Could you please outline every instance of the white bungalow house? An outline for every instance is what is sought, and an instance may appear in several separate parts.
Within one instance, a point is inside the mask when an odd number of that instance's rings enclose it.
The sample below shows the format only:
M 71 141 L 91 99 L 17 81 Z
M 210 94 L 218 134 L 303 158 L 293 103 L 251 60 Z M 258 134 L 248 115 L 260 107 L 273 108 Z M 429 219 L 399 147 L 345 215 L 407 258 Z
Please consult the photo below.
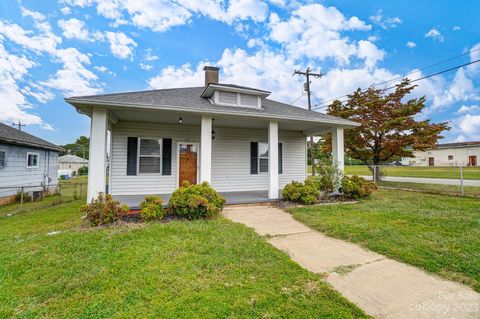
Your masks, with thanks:
M 65 99 L 80 112 L 91 117 L 91 130 L 88 193 L 88 200 L 93 199 L 100 192 L 105 192 L 107 176 L 107 144 L 110 148 L 111 160 L 108 175 L 108 192 L 121 201 L 135 207 L 145 194 L 158 194 L 166 199 L 185 180 L 195 183 L 206 181 L 227 197 L 227 203 L 255 200 L 270 200 L 279 198 L 280 190 L 292 180 L 303 181 L 307 175 L 306 152 L 306 136 L 329 132 L 333 133 L 333 158 L 339 168 L 343 170 L 343 130 L 360 125 L 354 122 L 267 99 L 271 93 L 263 90 L 218 82 L 218 67 L 205 66 L 205 86 L 74 97 Z

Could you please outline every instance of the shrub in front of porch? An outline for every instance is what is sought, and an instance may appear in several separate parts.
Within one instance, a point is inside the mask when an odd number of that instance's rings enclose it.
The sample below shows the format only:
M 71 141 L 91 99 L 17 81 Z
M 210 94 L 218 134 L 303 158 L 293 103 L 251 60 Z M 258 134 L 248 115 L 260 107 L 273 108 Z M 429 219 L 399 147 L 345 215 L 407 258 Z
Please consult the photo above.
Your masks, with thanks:
M 163 205 L 163 201 L 161 197 L 157 196 L 145 196 L 143 201 L 140 205 L 140 216 L 143 221 L 156 220 L 162 220 L 165 216 L 165 209 Z
M 341 191 L 347 198 L 361 199 L 369 197 L 373 191 L 377 190 L 376 183 L 368 181 L 361 177 L 357 176 L 345 176 L 342 180 L 341 187 Z
M 206 182 L 196 185 L 191 185 L 187 182 L 184 182 L 182 186 L 173 193 L 168 203 L 170 214 L 189 219 L 214 218 L 222 211 L 226 199 L 219 195 L 217 191 Z
M 121 215 L 128 213 L 129 209 L 127 205 L 121 205 L 118 201 L 114 200 L 110 194 L 106 194 L 100 193 L 97 198 L 93 200 L 88 204 L 83 205 L 80 209 L 91 226 L 97 226 L 111 224 L 119 220 Z
M 305 183 L 293 181 L 285 186 L 282 192 L 282 195 L 284 199 L 291 202 L 304 204 L 309 205 L 316 203 L 318 201 L 320 194 L 318 190 L 315 186 L 311 181 L 307 180 Z

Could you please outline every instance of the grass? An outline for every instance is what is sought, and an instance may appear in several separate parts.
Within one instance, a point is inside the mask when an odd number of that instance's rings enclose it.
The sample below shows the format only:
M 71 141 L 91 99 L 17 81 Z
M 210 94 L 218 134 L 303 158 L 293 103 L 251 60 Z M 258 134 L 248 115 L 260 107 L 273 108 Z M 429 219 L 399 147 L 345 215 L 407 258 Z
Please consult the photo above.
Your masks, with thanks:
M 386 175 L 384 176 L 413 177 L 436 178 L 455 179 L 460 179 L 459 167 L 426 167 L 404 166 L 388 166 L 383 168 Z M 372 174 L 367 166 L 359 165 L 352 165 L 350 166 L 345 166 L 345 173 L 352 175 L 364 175 L 371 176 Z M 480 167 L 463 167 L 463 178 L 470 180 L 480 180 Z
M 418 183 L 400 182 L 396 182 L 382 181 L 377 185 L 381 186 L 404 189 L 408 189 L 418 191 L 435 194 L 442 194 L 454 196 L 461 196 L 461 186 L 457 185 L 428 184 Z M 480 186 L 464 186 L 464 196 L 471 197 L 480 197 Z
M 315 318 L 366 318 L 365 314 L 325 284 L 321 277 L 306 271 L 249 229 L 221 218 L 211 221 L 130 224 L 101 228 L 84 228 L 78 210 L 83 201 L 76 201 L 51 208 L 0 218 L 0 317 L 29 318 L 210 318 L 271 318 L 276 317 Z M 53 231 L 60 232 L 53 235 L 47 235 Z
M 353 205 L 342 204 L 331 206 L 321 206 L 291 209 L 290 211 L 296 219 L 328 235 L 357 243 L 371 250 L 398 260 L 421 268 L 449 279 L 469 285 L 480 293 L 480 203 L 479 199 L 453 197 L 394 190 L 378 190 L 372 198 Z

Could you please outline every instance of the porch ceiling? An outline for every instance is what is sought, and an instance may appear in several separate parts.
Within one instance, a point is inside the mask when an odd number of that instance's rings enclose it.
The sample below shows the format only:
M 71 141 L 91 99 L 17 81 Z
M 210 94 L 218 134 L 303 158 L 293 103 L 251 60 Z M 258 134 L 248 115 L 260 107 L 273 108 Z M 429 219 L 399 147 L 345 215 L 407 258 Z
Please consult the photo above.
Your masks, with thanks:
M 183 124 L 188 125 L 201 125 L 201 114 L 182 111 L 175 112 L 171 111 L 155 110 L 144 109 L 138 110 L 111 108 L 110 112 L 120 121 L 159 123 L 163 123 L 174 124 L 178 123 L 179 117 L 182 117 Z M 221 127 L 232 127 L 258 129 L 268 129 L 269 119 L 252 117 L 251 116 L 227 115 L 216 114 L 212 115 L 214 119 L 214 126 Z M 320 134 L 329 130 L 339 124 L 320 123 L 313 121 L 285 120 L 275 120 L 278 121 L 280 130 L 299 131 L 311 134 L 312 133 Z

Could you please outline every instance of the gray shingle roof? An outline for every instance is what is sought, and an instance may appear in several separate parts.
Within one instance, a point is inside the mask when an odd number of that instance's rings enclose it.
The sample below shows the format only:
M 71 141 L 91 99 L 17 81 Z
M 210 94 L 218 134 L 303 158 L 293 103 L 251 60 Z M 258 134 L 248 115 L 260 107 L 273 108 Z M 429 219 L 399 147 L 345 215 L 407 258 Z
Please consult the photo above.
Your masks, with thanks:
M 43 149 L 46 149 L 58 151 L 62 148 L 58 146 L 42 139 L 25 132 L 19 130 L 11 126 L 1 123 L 0 124 L 0 143 L 12 144 L 25 146 Z
M 58 157 L 58 162 L 61 163 L 69 163 L 88 164 L 88 160 L 82 158 L 78 156 L 70 154 L 66 154 L 68 155 L 65 155 Z
M 264 99 L 262 105 L 262 109 L 251 108 L 220 105 L 210 103 L 207 99 L 200 97 L 205 88 L 203 87 L 192 87 L 142 91 L 85 96 L 67 98 L 66 101 L 74 105 L 79 102 L 95 104 L 95 103 L 131 106 L 144 106 L 164 108 L 171 107 L 190 109 L 195 111 L 208 112 L 223 112 L 241 115 L 254 115 L 271 116 L 275 118 L 325 122 L 331 122 L 351 126 L 359 126 L 354 122 L 325 114 L 313 111 L 268 99 Z

